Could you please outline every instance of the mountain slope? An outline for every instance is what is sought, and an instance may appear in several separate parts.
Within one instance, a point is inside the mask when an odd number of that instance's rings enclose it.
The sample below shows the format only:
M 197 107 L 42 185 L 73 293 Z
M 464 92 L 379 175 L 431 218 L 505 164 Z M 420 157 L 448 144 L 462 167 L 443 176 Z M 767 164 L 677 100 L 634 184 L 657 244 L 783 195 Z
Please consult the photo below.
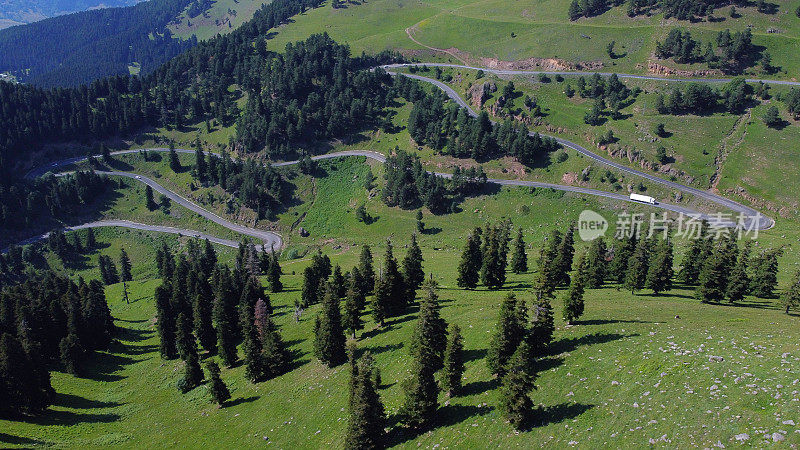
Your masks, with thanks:
M 180 40 L 173 38 L 166 26 L 185 10 L 192 0 L 150 0 L 131 7 L 99 9 L 48 19 L 24 26 L 0 30 L 0 72 L 11 72 L 23 82 L 49 87 L 78 85 L 104 76 L 126 74 L 133 66 L 145 73 L 152 71 L 160 64 L 195 44 L 195 39 Z
M 1 0 L 0 5 L 0 29 L 15 25 L 25 24 L 51 17 L 93 9 L 128 6 L 133 5 L 143 0 Z

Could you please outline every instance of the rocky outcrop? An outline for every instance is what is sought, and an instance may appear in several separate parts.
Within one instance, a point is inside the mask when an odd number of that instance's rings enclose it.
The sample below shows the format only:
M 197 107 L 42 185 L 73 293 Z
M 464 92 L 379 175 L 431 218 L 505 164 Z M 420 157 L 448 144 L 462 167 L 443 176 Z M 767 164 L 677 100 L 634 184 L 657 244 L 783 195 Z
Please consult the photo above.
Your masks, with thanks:
M 497 91 L 497 87 L 495 83 L 490 81 L 487 81 L 481 84 L 475 84 L 468 90 L 467 95 L 472 105 L 478 108 L 481 108 L 486 100 L 490 97 L 490 94 Z
M 479 58 L 480 65 L 491 69 L 510 70 L 530 70 L 553 71 L 595 71 L 603 68 L 603 61 L 586 61 L 572 62 L 554 58 L 531 58 L 514 61 L 504 61 L 493 58 L 485 58 Z
M 665 66 L 654 61 L 650 61 L 647 67 L 648 73 L 652 75 L 666 77 L 694 78 L 713 77 L 723 76 L 723 73 L 719 70 L 710 69 L 692 70 L 685 70 L 677 69 Z

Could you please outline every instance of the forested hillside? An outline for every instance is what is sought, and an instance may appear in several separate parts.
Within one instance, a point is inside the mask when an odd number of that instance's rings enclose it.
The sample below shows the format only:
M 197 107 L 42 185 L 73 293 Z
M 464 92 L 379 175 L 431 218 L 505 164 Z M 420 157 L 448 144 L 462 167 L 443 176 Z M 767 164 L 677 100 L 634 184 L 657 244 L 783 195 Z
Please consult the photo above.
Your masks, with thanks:
M 23 82 L 46 87 L 61 86 L 73 86 L 90 82 L 103 76 L 127 74 L 131 67 L 137 67 L 144 74 L 151 72 L 161 64 L 196 44 L 196 39 L 179 40 L 174 38 L 166 27 L 177 16 L 193 2 L 189 0 L 152 0 L 130 7 L 92 10 L 49 19 L 23 26 L 14 27 L 0 31 L 0 72 L 10 72 Z
M 101 8 L 129 6 L 136 4 L 142 0 L 6 0 L 0 3 L 0 28 L 21 24 L 29 23 L 51 17 L 92 9 Z

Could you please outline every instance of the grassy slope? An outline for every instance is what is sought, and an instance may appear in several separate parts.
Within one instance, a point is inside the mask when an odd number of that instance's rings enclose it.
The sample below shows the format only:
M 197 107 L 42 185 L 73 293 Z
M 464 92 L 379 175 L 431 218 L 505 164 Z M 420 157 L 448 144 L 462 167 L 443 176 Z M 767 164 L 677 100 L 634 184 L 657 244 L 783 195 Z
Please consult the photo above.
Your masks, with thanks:
M 460 214 L 424 218 L 433 233 L 421 235 L 426 272 L 432 272 L 441 285 L 442 316 L 464 329 L 468 359 L 465 396 L 452 399 L 440 410 L 438 427 L 424 435 L 394 434 L 392 443 L 404 446 L 530 446 L 547 442 L 562 446 L 574 440 L 581 446 L 643 446 L 665 434 L 672 446 L 728 444 L 736 433 L 748 432 L 759 443 L 761 431 L 787 430 L 789 442 L 799 442 L 795 427 L 780 424 L 792 416 L 799 395 L 791 368 L 800 354 L 796 333 L 796 317 L 783 315 L 772 302 L 751 300 L 739 307 L 699 304 L 688 291 L 677 289 L 666 296 L 634 295 L 611 288 L 587 293 L 587 313 L 581 325 L 567 328 L 559 318 L 553 353 L 544 361 L 534 401 L 544 407 L 539 424 L 530 433 L 514 434 L 497 411 L 497 389 L 485 366 L 485 351 L 503 292 L 465 291 L 455 288 L 455 264 L 469 228 L 505 215 L 525 229 L 532 261 L 546 233 L 573 220 L 585 206 L 597 209 L 610 218 L 612 212 L 593 202 L 543 191 L 534 196 L 520 189 L 503 189 L 499 194 L 469 199 Z M 255 385 L 245 382 L 242 366 L 222 373 L 233 393 L 232 404 L 220 410 L 210 405 L 205 385 L 182 397 L 174 387 L 182 372 L 181 363 L 160 361 L 153 325 L 152 294 L 158 280 L 131 283 L 132 305 L 120 303 L 120 285 L 108 287 L 108 299 L 122 332 L 112 353 L 102 355 L 84 379 L 55 373 L 52 381 L 61 395 L 49 414 L 30 422 L 1 422 L 0 442 L 10 445 L 98 446 L 116 444 L 133 447 L 160 445 L 257 446 L 268 440 L 280 447 L 307 448 L 341 444 L 346 416 L 347 366 L 329 370 L 312 358 L 312 326 L 318 305 L 305 312 L 300 323 L 294 323 L 291 304 L 297 299 L 307 258 L 283 262 L 287 292 L 271 295 L 283 336 L 296 353 L 294 370 L 280 378 Z M 404 256 L 403 246 L 414 227 L 414 214 L 381 206 L 377 199 L 367 200 L 368 211 L 379 219 L 370 226 L 356 222 L 351 207 L 367 197 L 362 183 L 367 166 L 357 159 L 322 165 L 327 175 L 314 181 L 317 187 L 303 196 L 314 200 L 301 224 L 313 233 L 310 239 L 293 242 L 298 247 L 323 243 L 332 260 L 347 269 L 355 263 L 362 243 L 373 243 L 378 265 L 382 259 L 384 237 L 393 233 L 398 257 Z M 375 353 L 385 385 L 380 393 L 390 413 L 396 412 L 402 400 L 401 381 L 408 376 L 409 360 L 406 347 L 414 321 L 414 310 L 382 332 L 369 320 L 358 345 Z M 143 248 L 132 254 L 137 279 L 153 276 L 151 238 L 136 236 Z M 797 239 L 798 231 L 783 227 L 765 234 L 761 244 L 776 245 Z M 534 274 L 510 275 L 508 287 L 525 299 Z M 781 286 L 785 286 L 800 257 L 791 248 L 782 261 Z M 125 232 L 116 243 L 113 236 L 99 235 L 101 242 L 113 241 L 104 251 L 116 258 L 118 246 L 132 238 Z M 709 355 L 724 356 L 724 362 L 709 362 Z M 559 317 L 562 292 L 554 306 Z
M 336 10 L 326 7 L 313 10 L 296 18 L 295 22 L 280 29 L 273 45 L 277 48 L 315 32 L 328 32 L 333 38 L 350 44 L 355 52 L 379 50 L 385 48 L 416 50 L 422 49 L 407 37 L 405 29 L 416 25 L 415 37 L 423 44 L 439 48 L 457 48 L 476 57 L 497 58 L 503 60 L 519 60 L 535 57 L 564 59 L 568 61 L 602 61 L 606 68 L 622 72 L 642 72 L 654 49 L 656 40 L 662 39 L 672 26 L 692 28 L 703 41 L 711 40 L 717 31 L 727 28 L 738 31 L 751 24 L 755 43 L 769 48 L 774 63 L 786 72 L 776 75 L 783 78 L 797 77 L 800 71 L 796 55 L 800 33 L 800 20 L 794 14 L 795 3 L 787 0 L 776 0 L 780 10 L 776 15 L 760 14 L 753 8 L 738 8 L 740 17 L 733 19 L 727 16 L 727 8 L 718 9 L 716 16 L 722 21 L 694 23 L 666 20 L 661 16 L 628 18 L 623 7 L 613 9 L 598 17 L 571 22 L 566 19 L 569 0 L 523 0 L 512 2 L 497 0 L 427 0 L 422 2 L 407 0 L 375 0 Z M 625 54 L 623 58 L 611 59 L 606 53 L 606 44 L 612 40 L 617 41 L 617 54 Z M 663 65 L 686 69 L 701 68 L 667 63 Z M 770 28 L 777 29 L 781 33 L 767 33 Z M 420 56 L 425 60 L 435 55 Z M 360 27 L 351 27 L 356 20 Z
M 204 13 L 194 18 L 189 18 L 186 13 L 179 17 L 168 27 L 173 34 L 183 39 L 187 39 L 193 35 L 199 40 L 207 40 L 218 34 L 226 34 L 252 18 L 254 14 L 261 6 L 270 2 L 270 0 L 215 0 L 211 7 Z

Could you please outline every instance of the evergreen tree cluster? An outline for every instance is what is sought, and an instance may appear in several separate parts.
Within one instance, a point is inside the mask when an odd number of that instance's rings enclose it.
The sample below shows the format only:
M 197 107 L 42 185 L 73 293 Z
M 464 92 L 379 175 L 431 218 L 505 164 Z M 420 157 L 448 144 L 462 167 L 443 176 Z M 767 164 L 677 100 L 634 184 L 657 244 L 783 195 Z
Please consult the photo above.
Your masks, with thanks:
M 747 0 L 641 0 L 626 0 L 627 14 L 632 17 L 639 15 L 663 12 L 666 18 L 675 18 L 679 20 L 686 20 L 695 21 L 701 18 L 708 17 L 714 14 L 715 9 L 731 5 L 743 7 L 751 3 Z
M 90 203 L 111 188 L 112 184 L 107 177 L 88 171 L 79 171 L 63 177 L 47 176 L 34 180 L 0 181 L 0 233 L 25 229 L 40 228 L 44 225 L 54 226 L 56 221 L 65 220 L 76 216 L 81 208 Z M 0 245 L 9 243 L 0 238 Z
M 668 96 L 661 94 L 657 96 L 655 106 L 659 113 L 678 115 L 690 113 L 700 115 L 712 113 L 721 108 L 731 113 L 741 113 L 753 99 L 754 89 L 742 78 L 736 78 L 718 90 L 712 89 L 708 84 L 694 83 L 688 83 L 684 88 L 675 86 Z
M 395 87 L 400 96 L 413 103 L 407 126 L 412 138 L 420 145 L 427 145 L 443 154 L 482 161 L 497 157 L 513 156 L 526 165 L 533 165 L 545 158 L 547 153 L 558 149 L 559 145 L 553 139 L 540 136 L 537 132 L 530 137 L 526 128 L 509 119 L 498 125 L 493 124 L 486 111 L 481 111 L 477 117 L 472 117 L 467 110 L 450 101 L 446 95 L 439 91 L 428 92 L 415 81 L 405 77 L 398 77 L 395 81 Z
M 761 62 L 763 71 L 770 73 L 775 69 L 771 64 L 770 57 L 755 46 L 752 42 L 752 32 L 748 29 L 732 33 L 729 29 L 718 32 L 716 39 L 716 50 L 710 41 L 704 47 L 701 42 L 693 38 L 690 31 L 674 27 L 663 41 L 656 42 L 656 57 L 663 59 L 673 59 L 676 63 L 687 64 L 699 62 L 706 62 L 711 69 L 720 69 L 729 74 L 737 74 L 749 67 Z
M 87 283 L 81 278 L 77 283 L 48 271 L 26 282 L 5 288 L 0 294 L 0 391 L 0 415 L 13 415 L 37 413 L 45 409 L 54 399 L 54 392 L 50 384 L 49 370 L 54 367 L 74 374 L 83 373 L 86 359 L 95 351 L 108 349 L 112 341 L 115 329 L 102 284 L 94 279 Z
M 568 11 L 568 16 L 571 21 L 575 21 L 582 17 L 592 17 L 600 15 L 607 11 L 610 6 L 615 6 L 622 3 L 620 0 L 573 0 L 570 4 Z
M 449 182 L 442 177 L 428 172 L 424 169 L 418 156 L 395 149 L 395 154 L 387 157 L 384 165 L 386 182 L 381 194 L 383 202 L 389 206 L 397 206 L 404 209 L 412 209 L 425 206 L 435 214 L 441 214 L 453 211 L 455 207 L 466 196 L 480 191 L 487 182 L 487 178 L 481 167 L 462 170 L 458 166 Z

